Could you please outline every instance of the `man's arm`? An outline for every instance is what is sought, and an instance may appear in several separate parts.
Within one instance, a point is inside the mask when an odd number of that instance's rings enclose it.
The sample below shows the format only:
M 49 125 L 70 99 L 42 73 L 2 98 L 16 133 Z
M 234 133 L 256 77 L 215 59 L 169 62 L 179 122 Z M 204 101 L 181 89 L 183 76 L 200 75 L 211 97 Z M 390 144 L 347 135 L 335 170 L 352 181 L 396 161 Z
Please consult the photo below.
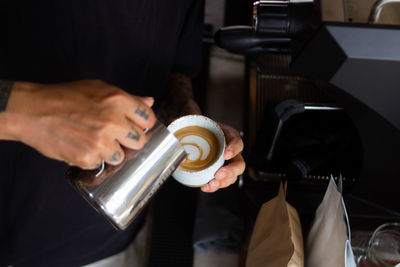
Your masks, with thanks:
M 12 81 L 4 80 L 0 80 L 0 112 L 4 111 L 6 109 L 10 93 L 14 82 Z
M 151 107 L 154 100 L 150 98 L 132 96 L 118 88 L 98 80 L 84 80 L 75 82 L 55 84 L 41 84 L 25 82 L 14 82 L 11 87 L 4 87 L 1 100 L 5 109 L 0 112 L 0 139 L 20 141 L 34 148 L 49 158 L 64 161 L 71 165 L 78 166 L 85 169 L 94 169 L 103 161 L 113 165 L 121 163 L 124 157 L 124 152 L 121 146 L 133 149 L 140 149 L 146 141 L 143 129 L 152 127 L 156 119 Z
M 14 138 L 12 132 L 12 122 L 11 118 L 7 117 L 1 115 L 6 109 L 14 81 L 2 80 L 0 80 L 0 139 L 10 140 L 14 140 Z
M 169 79 L 166 93 L 160 104 L 159 110 L 157 114 L 159 119 L 163 121 L 168 124 L 172 120 L 185 115 L 194 114 L 201 114 L 201 111 L 197 103 L 195 102 L 191 80 L 190 78 L 182 74 L 178 73 L 174 73 L 170 75 Z
M 164 122 L 169 122 L 172 120 L 181 116 L 192 114 L 201 114 L 201 110 L 193 98 L 193 91 L 190 78 L 181 74 L 175 73 L 170 76 L 166 97 L 162 101 L 158 115 L 163 118 Z M 221 188 L 227 187 L 232 184 L 237 180 L 237 176 L 243 173 L 245 168 L 245 163 L 240 153 L 243 149 L 243 142 L 238 131 L 229 126 L 219 123 L 224 132 L 227 145 L 224 154 L 224 159 L 226 160 L 227 164 L 219 169 L 216 173 L 214 179 L 212 180 L 201 188 L 205 192 L 213 192 Z

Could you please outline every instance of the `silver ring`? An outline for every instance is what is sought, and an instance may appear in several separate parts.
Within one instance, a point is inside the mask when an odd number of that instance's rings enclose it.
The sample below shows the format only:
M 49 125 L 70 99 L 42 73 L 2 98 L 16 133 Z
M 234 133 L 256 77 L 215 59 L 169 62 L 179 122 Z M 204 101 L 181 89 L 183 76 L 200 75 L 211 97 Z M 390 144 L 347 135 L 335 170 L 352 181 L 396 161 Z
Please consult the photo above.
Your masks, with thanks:
M 96 178 L 102 174 L 105 168 L 105 164 L 104 160 L 102 160 L 101 165 L 101 167 L 97 174 L 95 176 Z

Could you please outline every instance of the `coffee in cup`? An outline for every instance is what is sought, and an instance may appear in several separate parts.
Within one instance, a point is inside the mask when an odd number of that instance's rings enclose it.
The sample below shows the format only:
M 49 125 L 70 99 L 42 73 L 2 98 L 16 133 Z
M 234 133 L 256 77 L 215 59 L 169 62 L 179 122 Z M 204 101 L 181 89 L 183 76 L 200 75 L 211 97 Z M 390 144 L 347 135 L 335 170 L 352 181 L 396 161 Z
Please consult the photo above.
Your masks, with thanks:
M 217 137 L 211 131 L 206 128 L 199 126 L 187 126 L 173 133 L 177 138 L 186 151 L 187 156 L 184 162 L 180 164 L 179 168 L 188 171 L 198 171 L 207 168 L 213 164 L 217 159 L 219 152 L 219 146 Z
M 188 186 L 201 186 L 209 182 L 214 176 L 216 171 L 224 164 L 223 153 L 225 149 L 225 140 L 223 132 L 217 123 L 204 116 L 198 115 L 189 115 L 180 118 L 171 123 L 168 127 L 168 130 L 174 134 L 184 148 L 187 154 L 186 158 L 175 171 L 172 175 L 178 182 Z

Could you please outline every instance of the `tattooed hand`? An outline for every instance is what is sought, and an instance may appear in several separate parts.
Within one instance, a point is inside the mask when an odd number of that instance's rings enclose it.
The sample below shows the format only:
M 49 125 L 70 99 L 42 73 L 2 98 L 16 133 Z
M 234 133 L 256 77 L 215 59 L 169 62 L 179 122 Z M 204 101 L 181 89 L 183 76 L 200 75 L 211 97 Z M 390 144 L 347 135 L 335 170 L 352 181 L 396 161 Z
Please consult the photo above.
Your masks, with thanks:
M 151 107 L 154 101 L 152 97 L 138 97 L 130 95 L 118 88 L 98 80 L 83 80 L 75 82 L 49 85 L 20 82 L 15 83 L 10 96 L 6 110 L 1 116 L 0 121 L 4 121 L 10 134 L 5 138 L 0 135 L 0 139 L 10 139 L 20 141 L 36 149 L 44 155 L 54 159 L 64 161 L 71 165 L 78 166 L 85 169 L 94 169 L 103 161 L 115 165 L 121 163 L 124 158 L 124 152 L 121 146 L 133 149 L 140 149 L 146 141 L 143 130 L 152 127 L 156 119 Z

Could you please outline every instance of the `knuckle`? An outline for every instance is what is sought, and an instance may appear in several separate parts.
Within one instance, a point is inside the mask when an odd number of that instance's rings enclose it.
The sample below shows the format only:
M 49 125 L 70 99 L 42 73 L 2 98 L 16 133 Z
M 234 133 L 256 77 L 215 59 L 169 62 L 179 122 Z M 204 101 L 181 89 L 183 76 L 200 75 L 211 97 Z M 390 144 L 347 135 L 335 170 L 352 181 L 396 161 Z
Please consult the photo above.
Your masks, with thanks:
M 227 182 L 222 185 L 224 186 L 221 186 L 221 190 L 223 188 L 226 188 L 230 186 L 231 185 L 230 182 Z
M 238 176 L 235 176 L 231 181 L 229 185 L 231 185 L 235 183 L 236 183 L 236 182 L 238 178 Z
M 242 139 L 240 139 L 240 144 L 239 151 L 242 152 L 244 148 L 244 143 Z
M 86 137 L 84 141 L 85 142 L 84 144 L 88 150 L 94 153 L 102 151 L 103 150 L 106 143 L 106 140 L 108 140 L 107 135 L 104 129 L 105 128 L 100 127 L 92 130 L 90 130 L 90 132 L 86 134 Z
M 224 182 L 224 187 L 223 185 L 224 188 L 228 187 L 234 183 L 234 178 L 230 178 L 232 179 L 229 179 L 225 181 Z
M 96 136 L 98 136 L 97 138 L 93 140 L 91 145 L 92 151 L 97 151 L 98 153 L 102 153 L 106 152 L 111 151 L 110 147 L 107 141 L 105 141 L 109 139 L 103 138 L 99 135 Z
M 221 181 L 220 184 L 220 188 L 224 188 L 228 186 L 228 182 L 224 180 L 225 181 Z
M 232 168 L 225 168 L 226 175 L 224 181 L 228 180 L 230 178 L 234 175 L 232 170 L 230 169 Z
M 99 79 L 87 79 L 83 81 L 85 81 L 85 82 L 93 84 L 99 84 L 103 82 Z
M 92 79 L 91 81 L 96 84 L 99 85 L 105 85 L 106 84 L 103 80 L 97 79 Z
M 110 96 L 113 98 L 120 101 L 126 101 L 130 100 L 130 98 L 128 94 L 121 90 L 117 88 L 114 88 L 114 91 L 112 95 Z
M 225 188 L 235 183 L 237 179 L 237 176 L 232 176 L 227 179 L 223 181 L 223 187 Z
M 97 130 L 97 131 L 100 135 L 101 136 L 109 135 L 115 132 L 117 132 L 121 130 L 122 126 L 121 127 L 121 122 L 117 119 L 118 117 L 112 114 L 114 112 L 107 112 L 107 114 L 102 114 L 99 119 L 99 126 Z
M 243 161 L 239 163 L 239 174 L 241 174 L 245 171 L 246 167 L 246 165 L 244 161 Z
M 109 94 L 105 99 L 105 101 L 110 103 L 111 105 L 115 106 L 119 105 L 118 106 L 122 104 L 127 103 L 130 101 L 130 96 L 122 90 L 118 88 L 114 87 L 112 87 L 112 93 Z
M 97 164 L 97 158 L 95 154 L 93 153 L 87 152 L 83 152 L 85 153 L 80 153 L 76 158 L 77 164 L 81 167 L 86 169 L 91 168 L 95 165 Z
M 239 136 L 238 135 L 237 140 L 238 144 L 240 148 L 240 150 L 243 150 L 244 146 L 244 143 L 241 137 Z
M 81 85 L 89 87 L 97 87 L 101 86 L 105 84 L 105 82 L 99 79 L 85 79 L 80 81 Z
M 113 120 L 109 119 L 105 120 L 103 120 L 98 130 L 97 135 L 100 138 L 104 136 L 108 136 L 109 135 L 113 132 L 115 132 L 118 128 L 117 124 Z
M 237 150 L 242 151 L 243 149 L 243 147 L 244 145 L 242 140 L 241 137 L 237 136 L 232 140 L 233 145 L 234 143 L 235 145 L 237 149 Z
M 98 82 L 93 82 L 95 83 L 91 86 L 98 88 L 99 93 L 98 94 L 98 102 L 106 106 L 110 106 L 116 108 L 122 105 L 126 105 L 126 104 L 130 97 L 126 92 L 119 88 L 111 85 L 105 82 L 99 80 Z
M 102 143 L 103 137 L 103 131 L 101 130 L 97 130 L 99 131 L 93 131 L 88 134 L 88 145 L 90 148 L 91 149 L 96 149 L 97 151 L 97 147 Z

